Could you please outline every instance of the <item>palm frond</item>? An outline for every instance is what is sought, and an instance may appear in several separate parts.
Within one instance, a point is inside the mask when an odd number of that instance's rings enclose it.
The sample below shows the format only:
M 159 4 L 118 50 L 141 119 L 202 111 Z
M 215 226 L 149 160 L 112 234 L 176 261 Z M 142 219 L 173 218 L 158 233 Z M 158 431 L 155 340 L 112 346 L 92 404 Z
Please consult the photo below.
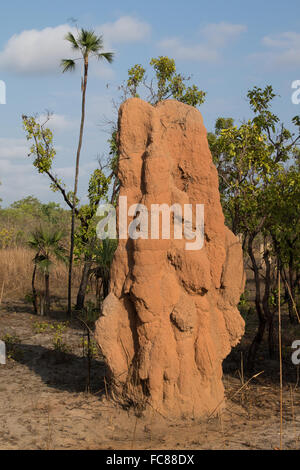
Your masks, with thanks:
M 42 272 L 47 275 L 50 271 L 53 264 L 52 260 L 46 257 L 40 256 L 36 261 L 37 268 Z
M 81 29 L 78 39 L 78 42 L 80 45 L 85 54 L 90 55 L 88 54 L 93 53 L 98 54 L 103 48 L 103 37 L 100 35 L 99 37 L 93 30 L 89 30 Z
M 65 37 L 65 39 L 71 43 L 72 49 L 78 50 L 79 49 L 79 45 L 73 34 L 70 32 L 68 32 Z
M 33 249 L 37 252 L 34 261 L 37 265 L 41 265 L 41 262 L 44 267 L 48 264 L 45 260 L 47 260 L 52 263 L 51 258 L 56 258 L 57 260 L 66 262 L 66 252 L 64 247 L 60 243 L 64 236 L 64 233 L 58 230 L 53 230 L 46 228 L 40 227 L 40 228 L 31 233 L 28 243 L 29 247 Z
M 75 61 L 71 59 L 63 59 L 61 62 L 61 66 L 63 70 L 63 74 L 64 73 L 68 71 L 74 71 L 76 66 Z
M 103 52 L 101 53 L 97 53 L 96 55 L 98 59 L 99 60 L 106 59 L 107 61 L 107 62 L 111 63 L 113 62 L 114 54 L 115 53 L 109 52 Z

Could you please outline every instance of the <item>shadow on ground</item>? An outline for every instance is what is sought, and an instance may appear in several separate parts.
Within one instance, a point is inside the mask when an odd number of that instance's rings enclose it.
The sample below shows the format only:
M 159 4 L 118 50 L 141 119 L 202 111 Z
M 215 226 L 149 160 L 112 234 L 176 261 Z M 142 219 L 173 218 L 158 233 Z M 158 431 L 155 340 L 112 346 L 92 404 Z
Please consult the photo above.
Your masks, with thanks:
M 81 358 L 74 354 L 49 349 L 39 345 L 25 344 L 17 344 L 18 352 L 14 361 L 24 365 L 41 377 L 42 381 L 50 387 L 59 390 L 74 393 L 82 392 L 87 390 L 88 378 L 88 362 L 87 358 Z M 101 360 L 91 359 L 90 384 L 90 392 L 98 392 L 100 396 L 105 393 L 105 383 L 104 379 L 107 372 L 106 364 Z

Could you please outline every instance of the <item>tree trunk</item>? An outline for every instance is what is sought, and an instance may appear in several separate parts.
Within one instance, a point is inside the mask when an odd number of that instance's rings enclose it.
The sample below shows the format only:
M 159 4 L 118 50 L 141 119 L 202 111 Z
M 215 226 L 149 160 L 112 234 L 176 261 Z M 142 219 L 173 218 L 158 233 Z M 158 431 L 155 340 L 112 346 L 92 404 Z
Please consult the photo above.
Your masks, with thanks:
M 104 299 L 108 296 L 109 292 L 109 275 L 104 275 L 102 280 L 103 290 L 103 295 Z
M 45 311 L 46 315 L 49 315 L 50 311 L 50 292 L 49 277 L 49 273 L 48 273 L 46 274 L 45 275 Z
M 96 281 L 96 295 L 97 307 L 100 312 L 101 309 L 101 293 L 102 283 L 103 285 L 102 279 L 97 278 Z
M 38 313 L 37 300 L 37 294 L 35 286 L 36 271 L 37 269 L 36 263 L 34 263 L 34 267 L 32 277 L 32 286 L 33 304 L 34 312 L 37 316 Z
M 270 296 L 271 278 L 271 265 L 269 257 L 269 251 L 266 247 L 266 243 L 264 243 L 264 251 L 263 258 L 265 262 L 266 267 L 265 280 L 265 286 L 263 299 L 262 304 L 265 317 L 268 323 L 268 337 L 269 357 L 274 360 L 275 354 L 274 328 L 273 321 L 273 312 L 271 312 L 269 301 Z
M 291 307 L 291 315 L 293 323 L 295 323 L 295 322 L 294 308 L 293 301 L 295 302 L 295 292 L 294 273 L 294 268 L 293 270 L 294 264 L 293 260 L 293 256 L 291 253 L 289 263 L 289 285 L 290 289 L 289 296 L 289 310 Z
M 291 287 L 290 282 L 291 278 L 290 275 L 288 280 L 288 278 L 284 266 L 281 270 L 281 277 L 283 282 L 284 290 L 284 300 L 287 302 L 288 306 L 289 319 L 291 324 L 294 324 L 295 322 L 293 301 L 291 297 Z
M 253 242 L 256 234 L 251 234 L 248 241 L 248 253 L 251 261 L 254 274 L 255 286 L 256 293 L 255 298 L 255 304 L 259 322 L 258 330 L 250 346 L 247 357 L 247 370 L 254 370 L 254 364 L 258 349 L 263 339 L 265 330 L 266 323 L 266 319 L 261 305 L 260 280 L 259 271 L 253 251 Z
M 88 57 L 84 57 L 84 79 L 82 85 L 82 106 L 81 119 L 79 139 L 76 160 L 75 180 L 74 184 L 73 203 L 71 225 L 70 253 L 69 262 L 69 268 L 68 291 L 68 313 L 71 317 L 72 309 L 72 275 L 73 263 L 74 243 L 75 221 L 76 198 L 77 194 L 78 187 L 79 167 L 80 156 L 82 144 L 85 116 L 85 108 L 86 94 L 88 71 Z
M 84 265 L 82 273 L 81 281 L 77 296 L 76 310 L 80 310 L 84 308 L 85 297 L 89 279 L 91 265 L 92 261 L 88 259 L 85 259 Z

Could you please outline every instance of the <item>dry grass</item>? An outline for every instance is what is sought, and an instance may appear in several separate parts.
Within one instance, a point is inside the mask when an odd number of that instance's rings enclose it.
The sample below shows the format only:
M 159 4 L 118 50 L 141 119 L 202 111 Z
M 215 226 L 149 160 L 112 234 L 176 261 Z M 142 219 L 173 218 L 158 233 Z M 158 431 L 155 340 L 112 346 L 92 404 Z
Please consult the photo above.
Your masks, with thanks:
M 9 298 L 24 298 L 25 295 L 31 291 L 31 280 L 33 268 L 33 262 L 34 252 L 31 250 L 24 247 L 16 247 L 14 248 L 0 249 L 0 298 L 2 292 L 2 300 Z M 58 289 L 64 288 L 67 284 L 68 274 L 68 267 L 64 264 L 58 261 L 53 267 L 51 274 L 51 281 L 52 291 Z M 74 286 L 78 286 L 80 281 L 81 266 L 75 266 L 74 271 Z M 42 275 L 39 275 L 36 283 L 38 289 L 43 289 L 43 279 Z

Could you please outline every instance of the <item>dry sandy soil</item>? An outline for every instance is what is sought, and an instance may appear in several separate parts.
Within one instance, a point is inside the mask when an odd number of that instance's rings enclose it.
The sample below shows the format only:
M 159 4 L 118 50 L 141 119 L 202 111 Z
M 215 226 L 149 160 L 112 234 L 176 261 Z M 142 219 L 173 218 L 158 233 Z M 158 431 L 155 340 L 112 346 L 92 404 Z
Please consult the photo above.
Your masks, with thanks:
M 202 420 L 188 420 L 184 418 L 176 421 L 157 415 L 140 416 L 132 410 L 120 409 L 107 399 L 105 383 L 105 366 L 100 356 L 92 361 L 91 392 L 86 392 L 87 360 L 82 355 L 81 341 L 83 332 L 76 322 L 71 322 L 63 333 L 63 340 L 69 349 L 69 353 L 56 353 L 53 348 L 55 330 L 48 327 L 42 332 L 36 323 L 59 324 L 55 318 L 35 317 L 24 303 L 3 303 L 0 312 L 0 338 L 7 334 L 16 336 L 12 354 L 6 365 L 0 365 L 0 449 L 179 449 L 278 449 L 280 441 L 280 415 L 278 363 L 267 360 L 266 355 L 262 350 L 257 371 L 265 371 L 241 389 L 250 377 L 241 377 L 241 353 L 247 346 L 247 334 L 239 347 L 234 350 L 224 364 L 224 382 L 226 390 L 226 409 L 213 418 Z M 283 416 L 283 449 L 300 449 L 300 388 L 297 384 L 297 368 L 291 364 L 288 352 L 284 364 Z

